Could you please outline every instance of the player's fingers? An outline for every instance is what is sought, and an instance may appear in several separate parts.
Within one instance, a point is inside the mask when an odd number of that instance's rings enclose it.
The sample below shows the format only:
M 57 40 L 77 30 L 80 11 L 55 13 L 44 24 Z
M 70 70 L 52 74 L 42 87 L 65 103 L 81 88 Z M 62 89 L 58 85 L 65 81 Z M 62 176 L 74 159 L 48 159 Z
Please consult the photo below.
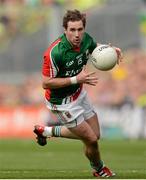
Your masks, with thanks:
M 121 51 L 120 54 L 118 56 L 118 61 L 117 62 L 118 64 L 123 61 L 123 55 Z
M 121 57 L 122 53 L 120 48 L 115 47 L 116 52 L 119 59 Z
M 122 62 L 123 60 L 123 54 L 122 52 L 119 56 L 119 61 Z
M 90 76 L 86 77 L 86 80 L 90 81 L 94 80 L 98 80 L 98 77 L 94 76 Z
M 96 77 L 90 77 L 86 79 L 85 83 L 92 85 L 96 85 L 98 82 L 98 78 Z
M 121 61 L 122 63 L 123 57 L 123 56 L 122 52 L 120 48 L 115 47 L 115 48 L 117 55 L 118 58 L 117 63 L 118 65 Z
M 90 72 L 86 75 L 89 76 L 91 76 L 97 73 L 95 72 Z
M 123 57 L 119 57 L 121 58 L 118 58 L 117 62 L 118 66 L 122 61 L 123 63 Z
M 98 85 L 97 84 L 97 82 L 86 82 L 86 84 L 94 86 Z

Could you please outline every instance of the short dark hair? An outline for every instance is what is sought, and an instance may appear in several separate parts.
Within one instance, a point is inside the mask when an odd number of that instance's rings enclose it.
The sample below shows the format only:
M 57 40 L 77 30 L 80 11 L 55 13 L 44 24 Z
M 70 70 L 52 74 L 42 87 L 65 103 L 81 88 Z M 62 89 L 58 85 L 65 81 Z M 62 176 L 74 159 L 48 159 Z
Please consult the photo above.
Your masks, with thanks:
M 83 23 L 84 29 L 86 25 L 86 14 L 84 13 L 79 12 L 81 11 L 74 9 L 76 10 L 67 10 L 67 11 L 63 18 L 63 26 L 66 30 L 67 28 L 69 20 L 70 21 L 74 22 L 75 21 L 80 21 L 80 19 Z

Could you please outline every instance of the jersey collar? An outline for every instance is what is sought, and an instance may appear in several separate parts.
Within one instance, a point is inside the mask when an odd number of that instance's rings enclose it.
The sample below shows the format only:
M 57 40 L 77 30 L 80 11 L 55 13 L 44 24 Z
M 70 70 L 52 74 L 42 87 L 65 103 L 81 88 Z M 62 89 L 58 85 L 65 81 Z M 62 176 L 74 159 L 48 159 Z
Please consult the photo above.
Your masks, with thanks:
M 72 49 L 73 47 L 67 39 L 65 34 L 63 34 L 61 38 L 62 38 L 62 42 L 67 49 Z

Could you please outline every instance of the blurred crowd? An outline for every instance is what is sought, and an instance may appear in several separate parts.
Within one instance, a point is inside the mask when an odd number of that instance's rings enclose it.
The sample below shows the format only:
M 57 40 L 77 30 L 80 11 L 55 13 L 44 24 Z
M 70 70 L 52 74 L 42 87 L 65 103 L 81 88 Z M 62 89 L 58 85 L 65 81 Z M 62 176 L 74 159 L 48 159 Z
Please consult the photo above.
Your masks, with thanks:
M 124 59 L 120 66 L 117 65 L 112 71 L 96 71 L 99 79 L 97 86 L 91 88 L 91 86 L 85 86 L 89 94 L 91 101 L 95 104 L 110 106 L 114 106 L 119 107 L 126 103 L 130 103 L 132 105 L 137 105 L 142 107 L 146 106 L 146 70 L 145 66 L 146 62 L 146 52 L 142 51 L 135 49 L 124 54 Z M 41 74 L 33 76 L 29 76 L 20 84 L 0 84 L 0 105 L 14 106 L 19 105 L 38 105 L 44 103 L 44 91 L 41 85 Z M 89 63 L 89 69 L 92 70 L 93 66 Z
M 83 7 L 88 7 L 88 8 L 94 4 L 104 3 L 106 1 L 104 0 L 86 0 L 86 4 L 85 6 L 85 1 L 83 0 L 0 0 L 0 4 L 2 5 L 9 6 L 20 6 L 18 7 L 23 6 L 46 6 L 46 5 L 48 6 L 54 4 L 66 6 L 73 6 L 75 7 L 77 5 L 82 8 Z
M 43 103 L 43 90 L 41 86 L 41 82 L 39 77 L 35 75 L 34 77 L 33 75 L 25 78 L 25 79 L 22 83 L 18 84 L 16 84 L 0 83 L 0 105 L 3 106 L 9 106 L 26 105 L 41 105 L 39 104 Z
M 7 48 L 9 44 L 15 36 L 17 36 L 22 33 L 29 34 L 31 34 L 37 32 L 47 21 L 48 23 L 49 13 L 49 9 L 48 11 L 43 9 L 43 3 L 45 6 L 45 2 L 47 5 L 47 1 L 49 4 L 49 1 L 39 0 L 40 1 L 30 0 L 0 0 L 0 47 L 0 51 L 7 49 Z M 42 3 L 40 7 L 39 4 L 36 7 L 35 5 L 38 2 Z M 32 7 L 33 5 L 35 6 L 33 7 Z M 39 10 L 39 14 L 38 12 Z
M 44 25 L 49 23 L 51 9 L 53 5 L 58 6 L 62 9 L 75 8 L 77 7 L 82 10 L 85 9 L 92 7 L 96 4 L 96 5 L 103 4 L 100 2 L 105 2 L 102 0 L 86 0 L 86 3 L 84 3 L 84 0 L 33 0 L 0 0 L 0 47 L 0 51 L 4 51 L 8 46 L 12 39 L 13 38 L 19 34 L 23 33 L 27 34 L 31 34 L 39 31 Z

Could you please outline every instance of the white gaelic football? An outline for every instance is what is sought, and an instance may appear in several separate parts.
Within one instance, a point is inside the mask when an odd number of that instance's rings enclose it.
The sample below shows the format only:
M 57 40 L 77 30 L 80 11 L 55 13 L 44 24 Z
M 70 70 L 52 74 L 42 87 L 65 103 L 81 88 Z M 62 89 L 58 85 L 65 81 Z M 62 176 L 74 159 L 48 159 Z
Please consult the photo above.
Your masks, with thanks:
M 91 55 L 91 62 L 93 63 L 94 67 L 100 70 L 105 71 L 111 70 L 116 64 L 118 59 L 116 51 L 113 47 L 110 46 L 105 44 L 106 45 L 101 44 L 103 45 L 100 45 L 94 49 Z

